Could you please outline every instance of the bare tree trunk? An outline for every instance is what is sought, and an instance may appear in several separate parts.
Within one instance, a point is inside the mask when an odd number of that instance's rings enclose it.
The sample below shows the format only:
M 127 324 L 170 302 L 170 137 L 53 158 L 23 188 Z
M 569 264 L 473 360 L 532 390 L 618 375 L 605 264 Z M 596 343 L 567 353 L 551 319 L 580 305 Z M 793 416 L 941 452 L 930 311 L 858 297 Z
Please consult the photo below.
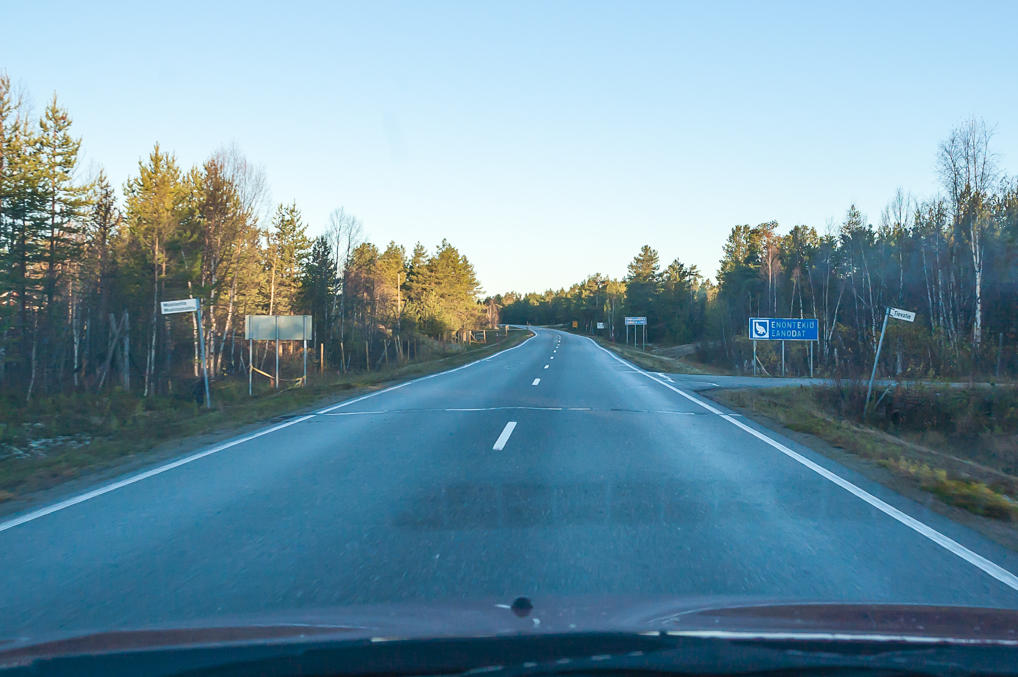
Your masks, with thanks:
M 125 308 L 122 318 L 122 347 L 121 351 L 122 367 L 122 384 L 126 393 L 130 390 L 130 334 L 129 313 Z
M 38 312 L 33 314 L 33 334 L 30 358 L 30 378 L 26 394 L 26 403 L 31 401 L 36 379 L 37 365 L 38 324 Z
M 192 326 L 193 350 L 193 375 L 196 379 L 199 375 L 199 337 L 198 333 L 199 329 L 197 325 L 196 313 L 190 313 Z M 191 281 L 189 279 L 187 283 L 189 296 L 193 297 L 193 290 Z
M 81 342 L 79 313 L 76 309 L 76 304 L 72 298 L 71 304 L 72 326 L 73 356 L 73 365 L 72 370 L 73 380 L 73 384 L 76 390 L 79 385 L 79 376 L 80 360 L 79 355 Z
M 981 225 L 975 225 L 980 221 L 979 217 L 974 217 L 970 233 L 970 246 L 972 254 L 974 273 L 974 300 L 975 304 L 973 328 L 973 344 L 976 349 L 981 345 L 982 325 L 981 319 L 982 311 L 982 298 L 981 294 L 983 267 L 983 256 L 981 234 Z
M 149 346 L 146 357 L 146 365 L 144 383 L 143 397 L 148 397 L 153 390 L 153 383 L 156 341 L 157 321 L 154 309 L 150 325 L 150 339 Z
M 278 256 L 274 253 L 270 279 L 270 294 L 268 315 L 273 315 L 274 311 L 275 291 L 275 281 Z M 268 345 L 263 348 L 263 353 L 261 363 L 263 367 L 267 355 Z
M 234 307 L 236 291 L 237 277 L 236 272 L 232 279 L 227 308 L 227 315 L 222 336 L 219 343 L 219 349 L 215 364 L 215 369 L 216 373 L 221 373 L 224 349 L 226 337 L 230 335 L 232 343 L 233 337 L 232 328 L 234 312 Z

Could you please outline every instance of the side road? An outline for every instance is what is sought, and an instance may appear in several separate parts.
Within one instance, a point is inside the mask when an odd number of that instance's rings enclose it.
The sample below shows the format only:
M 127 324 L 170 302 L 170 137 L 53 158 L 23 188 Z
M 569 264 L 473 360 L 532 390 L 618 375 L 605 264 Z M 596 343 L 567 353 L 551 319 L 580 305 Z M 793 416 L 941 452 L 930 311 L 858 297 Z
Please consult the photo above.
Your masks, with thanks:
M 642 367 L 673 386 L 709 398 L 836 461 L 932 509 L 978 531 L 1010 549 L 1018 551 L 1018 483 L 1014 462 L 1018 437 L 995 414 L 984 415 L 986 421 L 971 423 L 973 411 L 1010 411 L 1015 397 L 1013 385 L 958 382 L 910 381 L 901 384 L 921 385 L 930 402 L 912 405 L 926 409 L 937 407 L 940 417 L 957 428 L 952 435 L 916 423 L 889 425 L 885 419 L 866 424 L 842 413 L 829 388 L 838 384 L 834 379 L 760 377 L 702 373 L 704 366 L 603 342 L 603 346 Z M 878 379 L 877 393 L 900 382 L 890 379 Z M 954 412 L 943 403 L 958 400 L 960 409 Z

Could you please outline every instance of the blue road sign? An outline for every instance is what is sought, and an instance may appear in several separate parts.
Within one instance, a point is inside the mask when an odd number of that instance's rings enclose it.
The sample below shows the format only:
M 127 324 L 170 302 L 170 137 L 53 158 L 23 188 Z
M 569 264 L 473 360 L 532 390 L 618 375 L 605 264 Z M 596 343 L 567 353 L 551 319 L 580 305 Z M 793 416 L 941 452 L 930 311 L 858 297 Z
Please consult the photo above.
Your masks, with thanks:
M 626 325 L 647 325 L 647 318 L 644 316 L 640 316 L 634 317 L 626 316 L 624 319 Z
M 818 319 L 778 318 L 749 318 L 749 337 L 753 340 L 791 340 L 814 341 L 818 340 Z

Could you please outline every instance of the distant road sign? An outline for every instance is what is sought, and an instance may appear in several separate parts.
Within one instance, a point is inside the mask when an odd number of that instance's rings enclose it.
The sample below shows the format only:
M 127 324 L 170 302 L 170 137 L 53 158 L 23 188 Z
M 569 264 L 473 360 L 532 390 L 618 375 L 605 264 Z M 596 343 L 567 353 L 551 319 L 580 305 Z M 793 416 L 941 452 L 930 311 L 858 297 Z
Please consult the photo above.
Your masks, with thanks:
M 312 340 L 312 316 L 308 315 L 283 316 L 275 315 L 261 316 L 247 315 L 245 319 L 245 339 L 262 340 Z
M 578 321 L 574 320 L 573 322 L 572 320 L 572 328 L 578 328 Z
M 194 298 L 184 299 L 168 301 L 164 301 L 160 304 L 162 314 L 168 314 L 188 312 L 193 312 L 198 310 L 198 299 Z
M 597 322 L 596 327 L 598 329 L 605 329 L 605 323 L 603 322 Z
M 915 312 L 905 310 L 892 307 L 888 309 L 890 317 L 909 322 L 913 322 L 916 316 Z
M 647 325 L 647 319 L 645 316 L 635 317 L 630 317 L 626 316 L 625 319 L 625 325 Z
M 814 341 L 818 340 L 818 320 L 807 318 L 800 319 L 796 318 L 749 318 L 749 337 L 753 340 L 793 340 Z

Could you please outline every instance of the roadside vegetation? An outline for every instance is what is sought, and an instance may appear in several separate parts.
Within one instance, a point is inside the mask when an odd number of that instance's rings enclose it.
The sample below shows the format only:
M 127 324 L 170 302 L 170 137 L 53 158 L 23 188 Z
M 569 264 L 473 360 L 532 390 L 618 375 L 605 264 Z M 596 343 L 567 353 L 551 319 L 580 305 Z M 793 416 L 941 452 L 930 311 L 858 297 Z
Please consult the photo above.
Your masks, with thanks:
M 718 368 L 698 362 L 694 351 L 680 356 L 668 348 L 658 347 L 648 345 L 647 351 L 635 346 L 612 342 L 600 337 L 594 338 L 601 345 L 640 367 L 649 371 L 657 372 L 687 374 L 700 374 L 723 373 Z
M 469 331 L 496 326 L 498 309 L 479 300 L 480 286 L 471 262 L 445 239 L 432 249 L 418 243 L 410 250 L 392 241 L 382 248 L 364 238 L 364 226 L 353 214 L 339 206 L 324 223 L 310 224 L 295 202 L 271 204 L 264 172 L 234 147 L 221 148 L 195 167 L 182 166 L 169 148 L 140 149 L 137 170 L 118 187 L 100 170 L 87 175 L 71 116 L 54 95 L 37 117 L 22 90 L 0 69 L 0 399 L 5 407 L 30 408 L 34 401 L 89 401 L 85 395 L 108 396 L 129 411 L 156 411 L 187 403 L 201 370 L 200 345 L 204 339 L 207 369 L 217 392 L 228 398 L 230 388 L 218 383 L 254 367 L 271 373 L 276 358 L 268 341 L 259 342 L 251 360 L 245 338 L 245 315 L 308 315 L 312 316 L 311 365 L 316 369 L 322 361 L 346 374 L 376 370 L 430 356 L 417 350 L 437 342 L 456 344 L 470 341 Z M 202 311 L 200 323 L 193 313 L 162 315 L 161 301 L 198 298 Z M 283 342 L 283 360 L 294 359 L 296 342 Z
M 315 404 L 382 387 L 389 383 L 449 369 L 519 344 L 532 334 L 528 331 L 510 330 L 508 334 L 488 332 L 488 343 L 454 344 L 430 340 L 421 346 L 421 359 L 372 371 L 311 373 L 307 387 L 292 386 L 275 391 L 266 383 L 261 384 L 254 398 L 247 396 L 247 379 L 223 379 L 214 385 L 214 409 L 208 411 L 189 398 L 165 396 L 143 398 L 118 389 L 100 395 L 68 393 L 35 398 L 30 403 L 11 398 L 0 409 L 0 504 L 88 473 L 119 464 L 128 459 L 141 459 L 162 443 L 186 444 L 188 437 L 213 433 L 228 434 L 245 424 L 261 422 L 279 415 L 288 415 Z
M 525 293 L 511 292 L 494 296 L 506 322 L 544 324 L 577 322 L 579 330 L 622 343 L 625 316 L 647 316 L 649 340 L 655 347 L 698 343 L 697 360 L 739 374 L 753 373 L 752 344 L 746 337 L 749 316 L 817 318 L 820 333 L 813 356 L 816 375 L 857 378 L 871 369 L 886 306 L 917 311 L 915 323 L 890 322 L 881 358 L 880 374 L 909 378 L 1012 378 L 1018 375 L 1018 226 L 1018 177 L 1003 172 L 993 146 L 994 127 L 976 118 L 960 122 L 929 155 L 941 179 L 940 193 L 917 197 L 900 187 L 873 221 L 851 204 L 837 222 L 779 225 L 776 221 L 733 225 L 724 243 L 716 277 L 712 280 L 678 258 L 663 264 L 657 250 L 646 244 L 635 254 L 623 278 L 594 274 L 568 288 Z M 786 345 L 786 367 L 788 375 L 808 375 L 809 363 L 804 344 Z M 759 342 L 758 357 L 771 375 L 780 371 L 779 347 Z
M 864 419 L 861 415 L 866 383 L 845 382 L 829 387 L 822 386 L 710 391 L 709 396 L 724 404 L 772 419 L 789 429 L 814 436 L 884 468 L 918 488 L 934 494 L 943 501 L 981 516 L 1018 523 L 1018 388 L 996 386 L 964 388 L 930 385 L 899 387 L 885 393 L 882 400 Z

